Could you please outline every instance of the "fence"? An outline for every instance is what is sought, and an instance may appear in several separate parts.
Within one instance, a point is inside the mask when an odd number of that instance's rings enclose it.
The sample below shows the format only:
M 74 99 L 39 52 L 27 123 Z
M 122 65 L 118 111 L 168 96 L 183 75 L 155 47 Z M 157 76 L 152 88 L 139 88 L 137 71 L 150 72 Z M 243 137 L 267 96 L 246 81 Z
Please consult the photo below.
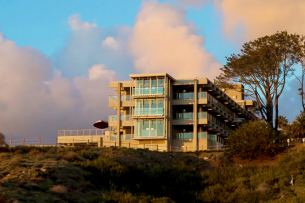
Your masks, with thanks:
M 107 129 L 99 130 L 101 129 L 84 129 L 80 130 L 59 130 L 58 132 L 58 136 L 92 136 L 101 135 L 105 135 L 105 131 L 107 131 Z
M 169 146 L 169 149 L 166 145 L 162 144 L 137 144 L 129 142 L 123 142 L 122 141 L 121 146 L 119 146 L 118 142 L 107 142 L 103 141 L 100 146 L 102 147 L 121 147 L 137 149 L 147 149 L 153 151 L 161 151 L 180 152 L 187 152 L 203 150 L 222 150 L 224 146 L 225 145 L 219 144 L 218 144 L 214 146 L 208 146 L 204 145 L 198 146 L 198 149 L 194 148 L 196 147 L 188 146 Z
M 34 139 L 27 139 L 23 138 L 23 139 L 14 140 L 10 139 L 9 144 L 10 147 L 17 146 L 37 146 L 41 147 L 46 146 L 56 146 L 58 145 L 58 141 L 56 137 L 56 139 L 40 139 L 42 138 Z

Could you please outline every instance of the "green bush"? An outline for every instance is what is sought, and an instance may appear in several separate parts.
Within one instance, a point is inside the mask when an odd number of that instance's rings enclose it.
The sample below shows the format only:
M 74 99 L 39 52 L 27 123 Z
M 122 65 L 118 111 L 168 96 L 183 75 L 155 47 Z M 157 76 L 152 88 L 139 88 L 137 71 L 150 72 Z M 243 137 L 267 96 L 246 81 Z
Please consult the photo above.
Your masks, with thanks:
M 238 157 L 245 159 L 258 159 L 258 158 L 262 159 L 273 156 L 282 150 L 280 142 L 278 141 L 282 139 L 281 134 L 280 134 L 264 121 L 250 121 L 232 132 L 227 141 L 226 148 L 226 152 L 232 155 L 236 155 Z

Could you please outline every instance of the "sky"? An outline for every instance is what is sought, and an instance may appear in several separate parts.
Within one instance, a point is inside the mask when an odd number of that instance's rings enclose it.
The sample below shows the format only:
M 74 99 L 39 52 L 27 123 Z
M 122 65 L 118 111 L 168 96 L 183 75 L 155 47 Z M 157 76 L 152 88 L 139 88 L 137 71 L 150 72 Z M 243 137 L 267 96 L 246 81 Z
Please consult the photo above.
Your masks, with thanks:
M 91 129 L 94 122 L 98 120 L 107 120 L 109 114 L 113 114 L 114 110 L 108 107 L 108 96 L 116 93 L 109 88 L 110 81 L 129 80 L 129 73 L 146 73 L 167 72 L 177 78 L 185 78 L 206 77 L 212 80 L 220 74 L 220 69 L 226 62 L 226 56 L 239 52 L 243 43 L 267 35 L 286 30 L 290 33 L 305 34 L 305 2 L 301 0 L 250 0 L 246 1 L 242 0 L 136 0 L 125 1 L 121 0 L 43 0 L 0 0 L 0 131 L 6 135 L 7 139 L 20 138 L 55 138 L 59 129 Z M 291 122 L 301 109 L 301 101 L 297 91 L 299 85 L 297 80 L 291 77 L 280 99 L 280 115 L 285 115 Z

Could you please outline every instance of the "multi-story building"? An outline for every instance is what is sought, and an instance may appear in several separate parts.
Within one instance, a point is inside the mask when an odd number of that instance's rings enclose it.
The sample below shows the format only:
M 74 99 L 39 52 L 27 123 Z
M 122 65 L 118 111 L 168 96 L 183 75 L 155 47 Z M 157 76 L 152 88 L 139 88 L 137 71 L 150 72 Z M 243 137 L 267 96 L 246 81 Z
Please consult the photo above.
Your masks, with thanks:
M 158 74 L 134 74 L 130 75 L 130 81 L 110 82 L 110 88 L 114 88 L 117 94 L 109 97 L 109 107 L 113 108 L 118 112 L 114 115 L 109 115 L 109 123 L 110 131 L 103 139 L 104 146 L 108 143 L 115 142 L 117 146 L 143 145 L 146 148 L 169 151 L 191 151 L 198 150 L 217 149 L 221 147 L 232 130 L 242 123 L 255 118 L 248 110 L 248 107 L 253 106 L 253 100 L 244 100 L 243 91 L 243 85 L 238 85 L 240 91 L 221 89 L 219 88 L 206 78 L 184 79 L 176 79 L 166 73 Z

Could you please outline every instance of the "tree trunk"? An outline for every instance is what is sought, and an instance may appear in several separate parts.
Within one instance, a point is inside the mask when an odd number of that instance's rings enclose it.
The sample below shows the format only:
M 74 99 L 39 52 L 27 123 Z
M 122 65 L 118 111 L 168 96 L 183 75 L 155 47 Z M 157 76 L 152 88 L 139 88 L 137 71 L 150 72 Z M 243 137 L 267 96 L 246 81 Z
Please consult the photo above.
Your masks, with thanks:
M 266 113 L 267 123 L 269 123 L 270 127 L 273 127 L 273 107 L 272 102 L 269 102 L 269 104 L 267 104 L 266 109 L 267 110 Z

